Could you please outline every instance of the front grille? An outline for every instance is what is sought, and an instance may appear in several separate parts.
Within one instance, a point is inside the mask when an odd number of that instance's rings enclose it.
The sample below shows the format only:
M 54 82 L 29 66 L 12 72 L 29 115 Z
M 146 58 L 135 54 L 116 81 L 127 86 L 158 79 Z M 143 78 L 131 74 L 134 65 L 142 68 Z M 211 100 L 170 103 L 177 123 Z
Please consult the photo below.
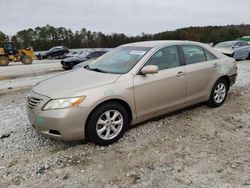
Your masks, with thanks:
M 41 99 L 33 97 L 27 97 L 27 104 L 30 109 L 34 109 L 41 103 L 43 99 Z

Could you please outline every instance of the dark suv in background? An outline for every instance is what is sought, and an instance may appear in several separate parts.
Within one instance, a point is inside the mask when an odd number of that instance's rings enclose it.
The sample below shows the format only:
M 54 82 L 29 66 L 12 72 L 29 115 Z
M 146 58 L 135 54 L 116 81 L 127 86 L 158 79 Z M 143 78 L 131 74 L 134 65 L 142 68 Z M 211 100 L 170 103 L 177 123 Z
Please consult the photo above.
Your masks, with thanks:
M 38 59 L 62 59 L 63 57 L 64 56 L 69 53 L 69 49 L 67 47 L 61 46 L 57 46 L 52 48 L 48 51 L 39 53 L 37 56 Z

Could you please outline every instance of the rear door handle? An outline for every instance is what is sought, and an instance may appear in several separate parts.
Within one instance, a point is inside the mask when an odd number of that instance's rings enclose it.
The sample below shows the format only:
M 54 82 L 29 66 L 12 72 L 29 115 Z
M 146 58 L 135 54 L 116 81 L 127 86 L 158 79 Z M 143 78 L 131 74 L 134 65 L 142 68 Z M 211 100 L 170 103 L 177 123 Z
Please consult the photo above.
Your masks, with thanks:
M 218 68 L 219 66 L 219 64 L 215 63 L 214 64 L 214 68 Z
M 177 73 L 177 77 L 181 77 L 184 76 L 185 73 L 181 71 Z

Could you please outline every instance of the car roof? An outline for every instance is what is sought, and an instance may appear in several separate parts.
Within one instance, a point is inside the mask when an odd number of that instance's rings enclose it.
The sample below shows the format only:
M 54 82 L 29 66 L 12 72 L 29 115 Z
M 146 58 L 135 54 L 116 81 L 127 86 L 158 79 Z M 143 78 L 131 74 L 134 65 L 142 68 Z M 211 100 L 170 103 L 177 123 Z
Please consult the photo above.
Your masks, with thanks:
M 190 41 L 176 40 L 157 40 L 153 41 L 147 41 L 131 43 L 123 45 L 121 46 L 125 46 L 142 47 L 147 47 L 152 48 L 168 45 L 179 45 L 184 44 L 201 45 L 202 43 Z
M 235 43 L 240 41 L 232 40 L 230 41 L 225 41 L 219 42 L 221 43 L 225 43 L 230 42 Z M 218 43 L 218 44 L 219 44 L 219 43 Z

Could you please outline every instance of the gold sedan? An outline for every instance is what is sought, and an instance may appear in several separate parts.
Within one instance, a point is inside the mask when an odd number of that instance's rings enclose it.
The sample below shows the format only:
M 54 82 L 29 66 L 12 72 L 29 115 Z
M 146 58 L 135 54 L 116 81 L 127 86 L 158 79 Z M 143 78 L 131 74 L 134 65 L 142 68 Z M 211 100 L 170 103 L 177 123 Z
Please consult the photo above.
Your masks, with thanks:
M 110 51 L 93 62 L 93 63 L 65 74 L 48 79 L 37 84 L 27 96 L 27 113 L 31 124 L 37 132 L 46 135 L 67 140 L 75 140 L 88 139 L 99 145 L 107 145 L 116 141 L 122 137 L 124 133 L 130 126 L 154 117 L 186 107 L 198 103 L 205 102 L 212 107 L 218 107 L 224 103 L 229 89 L 235 82 L 237 74 L 237 69 L 234 59 L 228 57 L 215 50 L 207 45 L 195 42 L 187 41 L 149 41 L 123 45 Z

